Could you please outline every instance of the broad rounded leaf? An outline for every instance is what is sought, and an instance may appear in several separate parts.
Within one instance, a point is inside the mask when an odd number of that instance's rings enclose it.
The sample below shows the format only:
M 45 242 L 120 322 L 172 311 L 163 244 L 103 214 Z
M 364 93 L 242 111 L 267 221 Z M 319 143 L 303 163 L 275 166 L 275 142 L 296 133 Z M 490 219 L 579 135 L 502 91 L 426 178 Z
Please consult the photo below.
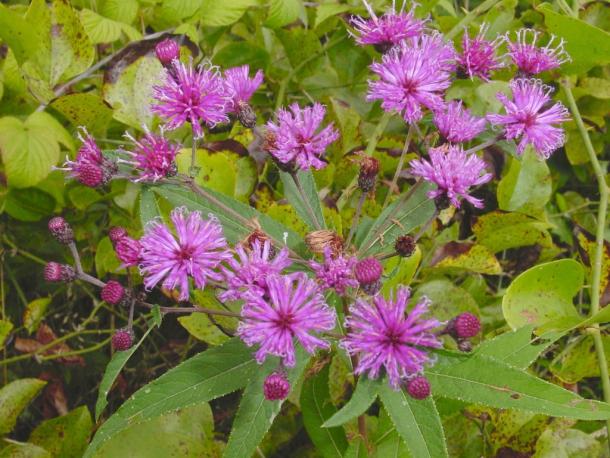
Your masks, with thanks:
M 61 416 L 45 421 L 36 427 L 29 438 L 29 442 L 39 446 L 50 452 L 55 456 L 65 458 L 80 458 L 86 447 L 93 428 L 93 423 L 89 412 L 86 406 L 77 408 L 65 415 Z

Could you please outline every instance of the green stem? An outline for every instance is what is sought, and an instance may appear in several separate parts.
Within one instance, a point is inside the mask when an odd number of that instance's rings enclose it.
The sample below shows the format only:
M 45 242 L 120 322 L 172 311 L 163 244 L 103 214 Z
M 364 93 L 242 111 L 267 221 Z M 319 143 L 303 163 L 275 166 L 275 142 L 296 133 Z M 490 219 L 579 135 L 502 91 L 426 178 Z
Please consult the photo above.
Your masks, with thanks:
M 384 112 L 371 137 L 364 153 L 367 156 L 372 156 L 374 152 L 378 142 L 383 134 L 393 113 Z M 336 205 L 339 210 L 342 210 L 344 206 L 353 192 L 357 187 L 357 174 L 346 188 L 338 200 Z
M 385 208 L 388 204 L 393 192 L 397 185 L 398 179 L 403 168 L 405 159 L 407 153 L 412 140 L 415 129 L 415 124 L 411 124 L 409 128 L 396 170 L 391 183 L 389 187 L 388 192 L 384 201 L 382 208 Z
M 604 237 L 607 215 L 609 190 L 605 178 L 605 173 L 598 159 L 570 87 L 570 80 L 564 79 L 561 83 L 564 89 L 569 106 L 586 148 L 597 181 L 600 197 L 597 218 L 595 253 L 591 265 L 591 316 L 597 314 L 600 308 L 601 284 L 602 267 L 605 241 Z M 592 332 L 600 371 L 604 400 L 610 403 L 610 382 L 608 364 L 605 356 L 604 347 L 598 324 L 594 324 L 590 329 Z M 606 423 L 610 446 L 610 419 Z
M 451 40 L 459 33 L 478 16 L 483 13 L 487 11 L 497 4 L 501 0 L 486 0 L 471 11 L 465 16 L 447 33 L 445 35 L 446 40 Z

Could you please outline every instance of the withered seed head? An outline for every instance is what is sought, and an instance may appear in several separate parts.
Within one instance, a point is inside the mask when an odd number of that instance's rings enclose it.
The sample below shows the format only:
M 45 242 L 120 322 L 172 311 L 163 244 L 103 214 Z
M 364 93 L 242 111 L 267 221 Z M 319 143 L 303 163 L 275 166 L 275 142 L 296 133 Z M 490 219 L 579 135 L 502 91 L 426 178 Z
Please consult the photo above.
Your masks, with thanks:
M 329 246 L 335 254 L 341 252 L 343 248 L 343 240 L 336 232 L 329 230 L 318 230 L 310 233 L 305 236 L 305 241 L 309 249 L 314 253 L 320 254 L 324 253 L 324 249 Z

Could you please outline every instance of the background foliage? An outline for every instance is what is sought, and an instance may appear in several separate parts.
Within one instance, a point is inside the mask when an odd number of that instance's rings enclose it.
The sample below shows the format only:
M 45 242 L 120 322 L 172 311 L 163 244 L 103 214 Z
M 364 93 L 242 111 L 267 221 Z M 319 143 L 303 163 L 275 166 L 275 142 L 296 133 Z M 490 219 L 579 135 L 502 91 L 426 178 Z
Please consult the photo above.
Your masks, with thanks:
M 465 456 L 607 457 L 607 437 L 602 420 L 608 417 L 609 405 L 584 403 L 579 397 L 601 399 L 600 375 L 592 338 L 583 322 L 590 311 L 588 281 L 594 248 L 598 194 L 586 146 L 575 122 L 567 123 L 567 144 L 545 163 L 528 154 L 516 160 L 511 143 L 502 142 L 484 152 L 498 180 L 478 193 L 487 202 L 484 211 L 445 212 L 411 259 L 389 261 L 385 289 L 402 282 L 434 300 L 436 316 L 444 320 L 466 310 L 482 317 L 484 339 L 470 359 L 448 352 L 428 374 L 437 397 L 419 403 L 372 381 L 354 385 L 347 358 L 336 352 L 311 362 L 303 354 L 291 378 L 296 387 L 285 404 L 265 402 L 259 387 L 272 366 L 257 367 L 248 349 L 222 332 L 236 327 L 233 317 L 212 322 L 205 314 L 160 319 L 154 312 L 136 321 L 140 341 L 133 349 L 112 358 L 109 342 L 112 331 L 126 321 L 125 310 L 109 307 L 86 285 L 46 286 L 41 275 L 46 260 L 69 260 L 66 252 L 49 238 L 45 224 L 51 215 L 62 213 L 73 225 L 86 269 L 102 277 L 124 276 L 106 235 L 108 227 L 122 225 L 137 235 L 146 221 L 184 203 L 208 213 L 210 205 L 179 189 L 146 187 L 118 179 L 103 193 L 63 179 L 62 173 L 51 169 L 76 152 L 75 128 L 85 125 L 107 150 L 122 144 L 124 130 L 138 131 L 157 122 L 146 108 L 161 68 L 153 53 L 155 39 L 169 33 L 183 36 L 185 47 L 223 68 L 244 64 L 265 71 L 265 84 L 252 100 L 260 119 L 268 119 L 275 108 L 293 102 L 323 101 L 342 136 L 329 150 L 330 166 L 312 175 L 324 205 L 321 209 L 328 227 L 347 234 L 355 206 L 349 191 L 357 171 L 353 153 L 376 141 L 374 154 L 381 162 L 387 185 L 395 171 L 405 133 L 404 123 L 394 118 L 388 123 L 378 105 L 363 101 L 374 50 L 356 46 L 348 34 L 347 17 L 365 12 L 360 2 L 283 0 L 100 0 L 96 1 L 38 0 L 0 4 L 0 298 L 1 302 L 0 341 L 3 345 L 0 409 L 0 456 L 81 457 L 98 429 L 87 456 L 123 456 L 128 443 L 130 456 L 333 456 Z M 572 61 L 555 77 L 567 78 L 596 152 L 605 166 L 608 157 L 610 98 L 610 6 L 607 1 L 543 3 L 513 0 L 456 2 L 425 0 L 416 9 L 419 18 L 429 14 L 437 27 L 458 41 L 464 25 L 475 31 L 483 21 L 497 34 L 531 25 L 565 38 Z M 252 134 L 236 125 L 232 131 L 209 135 L 197 154 L 199 184 L 237 201 L 234 208 L 247 215 L 249 205 L 304 237 L 310 227 L 278 171 L 260 156 Z M 500 73 L 496 80 L 482 84 L 458 79 L 449 90 L 448 97 L 464 99 L 476 115 L 500 110 L 495 94 L 506 89 L 510 75 Z M 380 186 L 375 199 L 367 200 L 355 241 L 371 255 L 387 248 L 374 230 L 388 187 Z M 601 306 L 610 303 L 610 228 L 606 227 Z M 409 211 L 384 236 L 418 227 L 426 218 Z M 355 418 L 365 413 L 369 430 L 369 450 L 358 436 Z M 229 239 L 240 239 L 239 223 L 226 219 L 225 230 Z M 261 216 L 266 231 L 282 240 L 282 228 Z M 190 150 L 177 158 L 180 171 L 188 169 Z M 201 292 L 200 303 L 218 308 L 214 298 Z M 585 324 L 608 322 L 606 309 Z M 601 337 L 610 358 L 610 340 L 603 324 Z M 171 134 L 178 141 L 190 135 L 186 128 Z M 564 89 L 557 83 L 558 98 L 569 106 Z

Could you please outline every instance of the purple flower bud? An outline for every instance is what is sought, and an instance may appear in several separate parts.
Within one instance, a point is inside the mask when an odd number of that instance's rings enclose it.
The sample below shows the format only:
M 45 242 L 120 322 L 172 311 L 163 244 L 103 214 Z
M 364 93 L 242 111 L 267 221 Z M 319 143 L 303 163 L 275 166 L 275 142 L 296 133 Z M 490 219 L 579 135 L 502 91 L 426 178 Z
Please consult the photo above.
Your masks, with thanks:
M 46 281 L 51 282 L 71 282 L 76 278 L 76 274 L 74 270 L 71 266 L 54 262 L 48 262 L 44 269 L 44 277 Z
M 64 218 L 60 216 L 50 219 L 48 225 L 49 230 L 55 239 L 61 243 L 66 245 L 74 241 L 74 237 L 73 230 Z
M 108 233 L 110 239 L 114 246 L 119 240 L 128 235 L 128 234 L 125 228 L 118 226 L 110 228 L 110 229 Z
M 366 193 L 371 191 L 374 189 L 376 178 L 380 168 L 380 163 L 376 158 L 370 157 L 364 157 L 360 163 L 360 169 L 358 179 L 358 185 L 361 190 Z
M 101 293 L 101 299 L 110 304 L 116 305 L 121 302 L 125 295 L 125 291 L 122 285 L 118 281 L 111 280 L 102 288 Z
M 380 281 L 383 270 L 381 263 L 377 259 L 370 257 L 372 258 L 367 258 L 360 261 L 356 264 L 354 272 L 362 290 L 369 295 L 375 295 L 379 290 L 381 286 L 381 281 Z
M 459 315 L 455 318 L 451 328 L 450 334 L 459 339 L 466 339 L 471 338 L 475 336 L 480 332 L 481 328 L 481 324 L 479 319 L 476 315 L 466 312 Z
M 417 246 L 417 244 L 415 240 L 412 236 L 408 235 L 399 236 L 396 240 L 395 245 L 395 250 L 398 255 L 402 257 L 410 257 L 414 252 Z
M 115 350 L 120 351 L 124 351 L 129 349 L 133 344 L 134 336 L 132 330 L 127 328 L 123 328 L 116 331 L 112 337 L 112 345 Z
M 178 44 L 173 40 L 168 37 L 160 42 L 155 46 L 155 53 L 160 62 L 165 66 L 170 64 L 173 60 L 178 58 L 180 53 L 180 48 Z
M 285 399 L 288 395 L 290 391 L 290 384 L 285 375 L 278 372 L 274 372 L 265 379 L 263 389 L 265 398 L 270 401 L 281 400 Z
M 86 186 L 94 188 L 102 185 L 104 181 L 104 173 L 100 165 L 93 163 L 84 163 L 78 167 L 78 171 L 75 177 L 82 184 Z
M 430 395 L 430 384 L 427 378 L 423 376 L 417 376 L 407 382 L 407 391 L 409 395 L 413 398 L 418 400 L 422 400 L 426 398 Z
M 124 236 L 117 241 L 114 245 L 115 251 L 119 259 L 123 264 L 124 267 L 129 267 L 137 265 L 140 259 L 140 245 L 139 241 L 132 238 L 128 236 Z

